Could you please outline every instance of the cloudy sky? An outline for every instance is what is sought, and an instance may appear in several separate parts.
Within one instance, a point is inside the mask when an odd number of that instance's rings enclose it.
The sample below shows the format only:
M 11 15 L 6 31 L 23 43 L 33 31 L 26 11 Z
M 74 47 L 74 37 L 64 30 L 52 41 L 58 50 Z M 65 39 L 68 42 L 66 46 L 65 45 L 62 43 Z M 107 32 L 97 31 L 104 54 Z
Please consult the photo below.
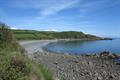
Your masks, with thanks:
M 120 35 L 120 0 L 0 0 L 0 21 L 5 23 L 9 25 L 14 29 L 27 29 L 42 30 L 61 31 L 82 31 L 86 33 L 94 34 L 100 36 L 106 36 L 119 37 Z

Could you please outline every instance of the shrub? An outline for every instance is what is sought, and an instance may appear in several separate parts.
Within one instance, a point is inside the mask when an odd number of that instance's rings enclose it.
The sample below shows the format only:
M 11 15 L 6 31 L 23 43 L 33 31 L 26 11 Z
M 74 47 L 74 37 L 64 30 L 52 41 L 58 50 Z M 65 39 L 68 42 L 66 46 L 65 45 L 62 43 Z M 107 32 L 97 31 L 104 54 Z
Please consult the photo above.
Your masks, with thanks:
M 43 67 L 43 66 L 35 62 L 30 60 L 31 59 L 28 59 L 24 53 L 25 53 L 25 50 L 18 44 L 14 38 L 14 37 L 11 31 L 8 26 L 7 26 L 4 24 L 0 24 L 0 80 L 42 80 L 40 79 L 45 80 L 53 80 L 51 72 Z
M 3 48 L 12 46 L 13 43 L 15 43 L 15 41 L 12 33 L 8 26 L 4 24 L 0 24 L 0 44 L 2 48 L 3 46 Z
M 30 69 L 26 60 L 27 59 L 23 58 L 25 57 L 17 54 L 14 54 L 12 58 L 12 56 L 7 57 L 5 56 L 0 56 L 0 80 L 27 80 L 28 75 L 29 77 Z

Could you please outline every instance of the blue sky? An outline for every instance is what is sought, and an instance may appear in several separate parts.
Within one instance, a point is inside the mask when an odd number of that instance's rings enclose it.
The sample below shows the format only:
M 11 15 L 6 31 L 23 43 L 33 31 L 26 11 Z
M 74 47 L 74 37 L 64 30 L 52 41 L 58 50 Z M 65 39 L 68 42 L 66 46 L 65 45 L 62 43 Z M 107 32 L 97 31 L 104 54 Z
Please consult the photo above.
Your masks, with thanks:
M 120 35 L 120 0 L 0 0 L 0 21 L 5 23 L 9 25 L 14 29 L 14 28 L 19 29 L 31 29 L 35 30 L 54 31 L 82 31 L 86 33 L 93 34 L 100 36 L 104 36 L 111 37 L 109 36 L 115 37 L 119 37 Z

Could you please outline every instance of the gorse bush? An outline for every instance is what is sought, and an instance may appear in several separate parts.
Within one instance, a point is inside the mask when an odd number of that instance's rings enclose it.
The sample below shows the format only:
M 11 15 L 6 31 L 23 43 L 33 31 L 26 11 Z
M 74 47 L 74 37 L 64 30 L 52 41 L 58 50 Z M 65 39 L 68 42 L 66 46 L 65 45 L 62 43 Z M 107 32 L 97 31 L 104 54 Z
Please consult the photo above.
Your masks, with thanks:
M 8 26 L 4 24 L 0 24 L 0 44 L 1 46 L 0 47 L 8 47 L 13 46 L 11 45 L 16 42 L 13 41 L 15 41 L 12 33 Z
M 14 54 L 13 56 L 5 57 L 7 56 L 3 56 L 1 57 L 0 55 L 0 80 L 27 80 L 28 77 L 30 72 L 29 73 L 30 69 L 29 66 L 26 65 L 29 63 L 26 62 L 24 58 L 26 57 L 19 55 L 21 54 L 17 55 L 19 54 Z

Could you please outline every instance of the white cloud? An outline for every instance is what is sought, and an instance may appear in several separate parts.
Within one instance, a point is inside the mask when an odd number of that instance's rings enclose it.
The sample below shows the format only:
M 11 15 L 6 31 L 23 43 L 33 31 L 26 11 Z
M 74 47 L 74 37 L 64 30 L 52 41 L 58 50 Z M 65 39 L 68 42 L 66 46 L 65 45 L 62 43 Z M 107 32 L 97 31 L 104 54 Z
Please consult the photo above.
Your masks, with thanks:
M 10 28 L 12 29 L 16 29 L 18 28 L 12 27 Z
M 12 0 L 12 4 L 13 4 L 15 5 L 11 5 L 14 7 L 26 9 L 37 9 L 40 13 L 42 15 L 46 15 L 44 16 L 54 14 L 63 10 L 66 9 L 76 6 L 74 5 L 76 4 L 80 1 L 78 0 L 33 0 L 35 1 L 31 0 Z
M 57 29 L 51 28 L 47 28 L 49 29 L 45 29 L 44 31 L 59 31 Z
M 50 4 L 52 5 L 44 9 L 41 13 L 43 15 L 48 15 L 56 13 L 66 9 L 71 8 L 71 6 L 75 5 L 78 1 L 79 0 L 73 0 L 75 1 L 71 0 L 61 0 L 61 1 L 54 3 L 56 4 Z M 68 2 L 67 3 L 67 1 L 68 1 Z
M 24 9 L 34 9 L 38 10 L 38 11 L 41 15 L 42 16 L 50 15 L 55 14 L 63 10 L 76 7 L 80 8 L 81 13 L 82 12 L 86 12 L 93 11 L 106 8 L 113 6 L 116 4 L 119 4 L 120 2 L 120 0 L 94 0 L 90 1 L 86 0 L 33 0 L 35 1 L 31 0 L 14 0 L 10 1 L 12 2 L 11 6 Z
M 41 15 L 41 16 L 39 15 L 35 17 L 34 17 L 31 19 L 21 19 L 21 21 L 24 21 L 19 24 L 20 27 L 20 25 L 24 27 L 25 26 L 38 26 L 43 24 L 47 24 L 51 25 L 53 21 L 54 24 L 60 24 L 60 27 L 63 23 L 66 27 L 65 23 L 66 24 L 70 24 L 69 20 L 73 20 L 72 21 L 78 18 L 78 15 L 76 18 L 76 15 L 68 17 L 71 19 L 67 20 L 66 17 L 67 16 L 62 16 L 63 18 L 61 19 L 61 15 L 59 20 L 58 17 L 54 16 L 49 18 L 48 15 L 51 15 L 56 14 L 62 11 L 67 9 L 74 8 L 80 9 L 81 12 L 88 12 L 97 10 L 112 6 L 119 3 L 120 1 L 120 0 L 12 0 L 11 3 L 12 1 L 12 6 L 15 8 L 21 8 L 26 10 L 27 9 L 34 10 L 34 9 L 38 11 Z M 56 29 L 48 28 L 50 29 L 46 29 L 46 31 L 56 31 Z M 78 13 L 79 16 L 83 14 L 82 13 Z M 82 21 L 83 19 L 82 17 L 82 19 L 80 18 Z M 44 26 L 46 27 L 49 25 L 45 26 L 47 25 Z M 84 18 L 86 17 L 85 15 Z M 57 20 L 52 20 L 55 19 Z M 74 18 L 72 19 L 70 18 Z M 81 21 L 80 23 L 82 23 Z M 84 24 L 86 24 L 85 22 Z M 55 21 L 57 22 L 54 22 Z M 68 23 L 67 22 L 68 20 Z

